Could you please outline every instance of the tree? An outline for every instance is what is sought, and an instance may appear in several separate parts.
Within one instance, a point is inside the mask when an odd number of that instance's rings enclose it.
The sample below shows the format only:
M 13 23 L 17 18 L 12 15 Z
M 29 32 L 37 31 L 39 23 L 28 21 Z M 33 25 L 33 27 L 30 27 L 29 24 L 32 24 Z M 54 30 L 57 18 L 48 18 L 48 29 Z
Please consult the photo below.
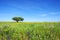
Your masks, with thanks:
M 14 17 L 11 19 L 17 22 L 22 21 L 23 23 L 24 18 L 20 17 Z

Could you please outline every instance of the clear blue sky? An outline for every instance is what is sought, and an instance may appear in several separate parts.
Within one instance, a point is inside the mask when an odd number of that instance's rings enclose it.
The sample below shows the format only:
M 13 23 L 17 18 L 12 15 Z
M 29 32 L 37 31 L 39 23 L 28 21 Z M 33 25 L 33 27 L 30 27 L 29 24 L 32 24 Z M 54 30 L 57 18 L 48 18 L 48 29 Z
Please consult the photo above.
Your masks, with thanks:
M 12 21 L 11 18 L 17 16 L 23 17 L 25 20 L 23 21 L 35 22 L 39 22 L 50 21 L 48 22 L 53 21 L 60 21 L 60 0 L 0 0 L 0 21 Z

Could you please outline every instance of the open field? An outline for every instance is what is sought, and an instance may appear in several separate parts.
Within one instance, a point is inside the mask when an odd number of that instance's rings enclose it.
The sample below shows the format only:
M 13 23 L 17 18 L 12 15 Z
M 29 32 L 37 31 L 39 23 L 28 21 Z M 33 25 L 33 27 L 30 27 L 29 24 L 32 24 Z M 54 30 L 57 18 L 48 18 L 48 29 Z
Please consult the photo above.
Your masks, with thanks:
M 60 22 L 21 22 L 17 23 L 13 22 L 0 22 L 0 40 L 60 40 Z

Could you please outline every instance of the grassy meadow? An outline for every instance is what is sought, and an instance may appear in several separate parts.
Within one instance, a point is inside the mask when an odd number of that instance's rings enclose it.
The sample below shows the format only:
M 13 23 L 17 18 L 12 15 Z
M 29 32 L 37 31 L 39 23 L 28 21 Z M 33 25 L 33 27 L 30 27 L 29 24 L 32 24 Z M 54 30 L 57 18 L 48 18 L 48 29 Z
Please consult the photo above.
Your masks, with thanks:
M 18 22 L 20 23 L 12 22 L 0 22 L 0 40 L 60 40 L 60 22 Z

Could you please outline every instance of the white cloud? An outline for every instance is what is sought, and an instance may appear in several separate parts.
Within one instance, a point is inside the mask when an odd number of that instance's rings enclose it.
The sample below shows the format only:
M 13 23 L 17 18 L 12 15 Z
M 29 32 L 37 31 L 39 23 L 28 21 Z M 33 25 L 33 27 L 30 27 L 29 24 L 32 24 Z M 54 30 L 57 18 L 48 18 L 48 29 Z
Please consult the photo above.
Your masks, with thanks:
M 52 12 L 48 14 L 55 15 L 60 14 L 60 12 Z
M 44 17 L 48 15 L 49 14 L 41 14 L 40 16 Z

